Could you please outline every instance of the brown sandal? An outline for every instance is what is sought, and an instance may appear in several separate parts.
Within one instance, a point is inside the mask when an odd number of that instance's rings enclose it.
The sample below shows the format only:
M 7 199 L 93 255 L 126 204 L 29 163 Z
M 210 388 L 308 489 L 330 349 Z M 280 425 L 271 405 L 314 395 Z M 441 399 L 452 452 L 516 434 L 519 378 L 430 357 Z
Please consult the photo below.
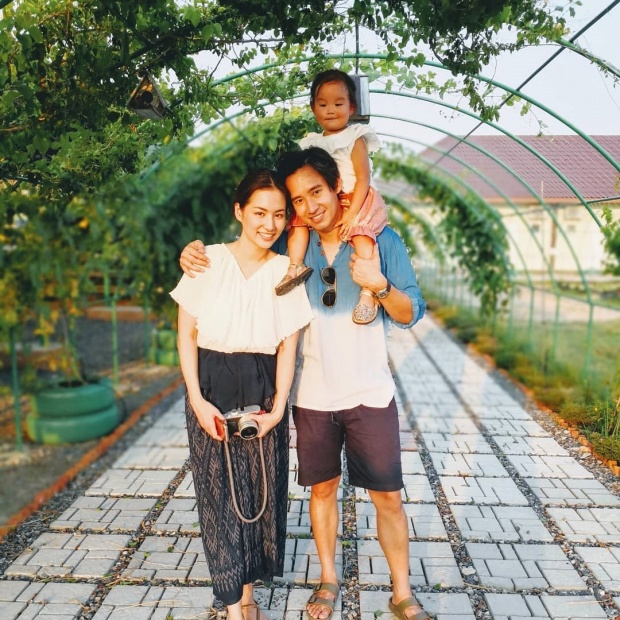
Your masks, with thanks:
M 415 597 L 412 596 L 402 600 L 399 604 L 395 605 L 390 597 L 389 608 L 392 614 L 399 620 L 432 620 L 436 617 L 423 609 L 415 614 L 408 616 L 405 614 L 405 610 L 409 607 L 414 606 L 422 607 Z
M 315 586 L 313 593 L 309 598 L 306 604 L 306 616 L 312 620 L 320 620 L 314 616 L 311 616 L 307 609 L 308 605 L 317 604 L 328 608 L 329 612 L 328 616 L 322 620 L 329 620 L 333 614 L 340 590 L 339 586 L 337 584 L 327 583 L 320 583 Z M 318 596 L 318 594 L 321 590 L 328 591 L 336 597 L 332 600 L 326 599 Z
M 290 266 L 295 268 L 296 272 L 296 276 L 285 275 L 280 282 L 275 288 L 275 292 L 278 297 L 286 294 L 307 280 L 313 272 L 313 269 L 302 264 L 291 264 Z
M 259 606 L 257 603 L 253 602 L 254 603 L 250 603 L 242 605 L 242 612 L 245 619 L 245 620 L 249 620 L 248 617 L 245 612 L 245 609 L 248 608 L 254 609 L 256 611 L 256 615 L 254 616 L 255 620 L 260 620 L 261 616 L 261 614 Z

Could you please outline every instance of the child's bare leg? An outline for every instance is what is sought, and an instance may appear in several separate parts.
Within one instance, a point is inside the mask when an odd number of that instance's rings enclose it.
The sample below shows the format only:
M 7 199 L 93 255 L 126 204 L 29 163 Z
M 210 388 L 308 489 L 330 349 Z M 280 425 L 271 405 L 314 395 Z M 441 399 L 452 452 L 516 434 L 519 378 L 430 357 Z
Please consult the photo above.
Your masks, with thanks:
M 358 303 L 353 311 L 353 321 L 358 324 L 367 324 L 373 321 L 377 314 L 377 302 L 374 296 L 370 290 L 362 288 L 360 292 L 360 297 Z M 356 235 L 350 240 L 355 249 L 355 253 L 362 258 L 372 258 L 374 247 L 374 241 L 369 237 L 362 235 Z
M 351 242 L 354 247 L 356 254 L 362 258 L 368 259 L 372 257 L 375 243 L 370 237 L 362 235 L 355 235 L 351 240 Z
M 289 292 L 302 283 L 309 277 L 313 270 L 307 267 L 303 263 L 308 246 L 310 233 L 308 228 L 304 226 L 295 226 L 290 228 L 288 240 L 288 251 L 290 260 L 290 264 L 287 273 L 275 288 L 276 295 L 283 295 Z
M 290 263 L 288 274 L 292 277 L 297 276 L 296 266 L 303 265 L 303 263 L 309 242 L 309 228 L 305 226 L 292 226 L 289 231 L 287 244 Z

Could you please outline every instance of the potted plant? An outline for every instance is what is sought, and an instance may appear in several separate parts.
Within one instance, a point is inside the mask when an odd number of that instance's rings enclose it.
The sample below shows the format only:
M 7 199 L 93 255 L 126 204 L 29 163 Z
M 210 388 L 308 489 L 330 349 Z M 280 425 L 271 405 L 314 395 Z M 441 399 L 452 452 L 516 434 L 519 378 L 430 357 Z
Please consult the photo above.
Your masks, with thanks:
M 5 239 L 2 261 L 4 269 L 0 281 L 0 290 L 10 291 L 12 295 L 2 296 L 4 317 L 10 317 L 13 325 L 34 323 L 34 335 L 44 339 L 56 338 L 60 346 L 48 358 L 45 380 L 40 374 L 31 398 L 31 409 L 26 418 L 27 433 L 33 441 L 52 444 L 83 441 L 109 433 L 120 423 L 120 414 L 111 382 L 102 378 L 85 376 L 77 351 L 75 339 L 77 317 L 81 314 L 88 294 L 92 289 L 90 274 L 102 265 L 101 256 L 96 250 L 97 239 L 90 232 L 92 205 L 75 197 L 63 211 L 42 207 L 35 196 L 22 195 L 12 202 L 19 224 L 8 227 L 10 238 Z

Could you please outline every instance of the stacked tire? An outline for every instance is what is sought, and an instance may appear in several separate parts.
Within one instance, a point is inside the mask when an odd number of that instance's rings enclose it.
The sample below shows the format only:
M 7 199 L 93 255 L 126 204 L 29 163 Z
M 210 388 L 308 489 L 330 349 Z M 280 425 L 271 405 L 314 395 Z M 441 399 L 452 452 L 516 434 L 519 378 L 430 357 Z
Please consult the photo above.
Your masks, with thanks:
M 26 419 L 27 432 L 32 441 L 51 445 L 82 442 L 109 434 L 120 423 L 121 417 L 112 384 L 107 378 L 78 385 L 65 386 L 61 385 L 42 390 L 31 397 L 31 411 Z
M 168 366 L 179 366 L 179 359 L 177 347 L 177 331 L 170 329 L 160 329 L 158 330 L 153 330 L 151 334 L 151 340 L 150 359 L 152 363 Z

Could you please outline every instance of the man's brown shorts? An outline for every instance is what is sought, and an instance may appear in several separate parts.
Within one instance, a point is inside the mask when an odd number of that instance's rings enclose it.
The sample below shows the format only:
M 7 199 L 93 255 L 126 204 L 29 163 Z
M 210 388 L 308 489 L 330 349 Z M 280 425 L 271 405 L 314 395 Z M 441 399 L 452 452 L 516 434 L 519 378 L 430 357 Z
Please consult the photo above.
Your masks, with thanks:
M 310 486 L 333 479 L 341 474 L 341 452 L 344 444 L 350 485 L 376 491 L 396 491 L 403 488 L 398 415 L 394 398 L 386 408 L 377 408 L 361 405 L 352 409 L 337 411 L 319 411 L 293 406 L 292 411 L 297 434 L 297 450 L 299 465 L 298 483 L 303 486 Z

